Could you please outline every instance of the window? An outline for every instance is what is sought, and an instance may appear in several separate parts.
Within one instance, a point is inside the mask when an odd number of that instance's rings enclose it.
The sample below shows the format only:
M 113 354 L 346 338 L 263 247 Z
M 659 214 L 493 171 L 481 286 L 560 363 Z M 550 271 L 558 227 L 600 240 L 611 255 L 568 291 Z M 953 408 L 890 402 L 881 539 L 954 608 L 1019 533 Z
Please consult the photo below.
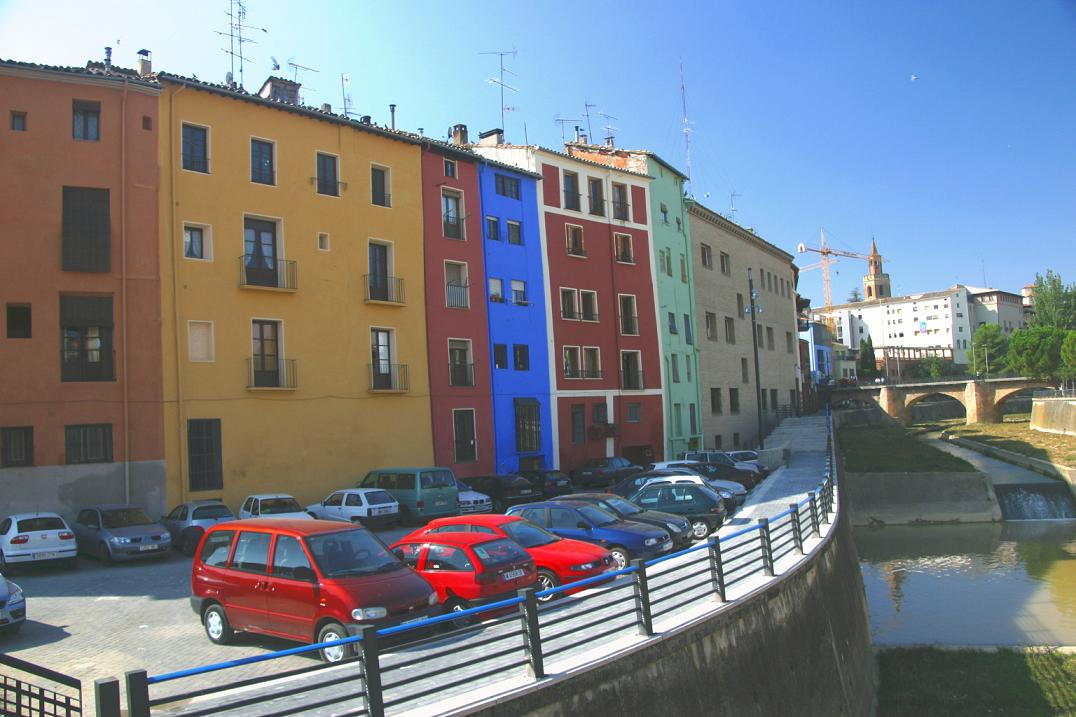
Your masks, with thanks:
M 33 428 L 28 426 L 22 427 L 6 427 L 0 428 L 0 467 L 20 467 L 33 465 Z
M 602 402 L 603 403 L 596 403 L 592 405 L 592 422 L 596 424 L 604 424 L 608 423 L 608 407 L 606 403 Z
M 391 276 L 393 264 L 393 244 L 386 243 L 370 240 L 368 244 L 368 273 L 366 279 L 366 301 L 390 301 L 403 304 L 402 282 Z
M 583 230 L 582 226 L 570 225 L 566 225 L 566 246 L 568 255 L 582 257 L 586 256 L 584 245 Z
M 772 327 L 766 327 L 766 337 L 767 349 L 772 351 L 775 349 L 774 336 L 774 331 Z
M 673 417 L 674 421 L 673 436 L 683 436 L 682 406 L 678 403 L 673 403 Z
M 635 264 L 633 249 L 633 244 L 631 235 L 627 234 L 614 234 L 614 250 L 616 261 L 622 263 L 631 264 Z
M 275 186 L 274 144 L 268 141 L 251 139 L 251 182 Z
M 153 126 L 152 119 L 149 115 L 142 115 L 142 130 L 152 130 Z
M 60 296 L 62 354 L 61 381 L 113 381 L 113 297 Z
M 193 321 L 188 321 L 188 352 L 189 360 L 193 362 L 210 362 L 214 361 L 215 348 L 214 343 L 213 322 L 207 321 Z
M 581 320 L 586 321 L 597 322 L 599 319 L 597 293 L 593 291 L 581 290 L 579 291 L 581 314 Z
M 521 280 L 511 280 L 512 298 L 512 302 L 516 305 L 525 306 L 529 304 L 527 299 L 526 282 Z
M 371 203 L 378 206 L 387 207 L 391 206 L 390 183 L 389 170 L 383 167 L 373 166 L 371 169 Z
M 677 230 L 678 232 L 682 232 L 682 221 L 680 217 L 676 217 L 676 224 Z
M 689 314 L 684 314 L 683 318 L 684 320 L 684 328 L 685 332 L 684 339 L 687 345 L 693 345 L 692 323 Z
M 62 270 L 106 273 L 110 271 L 110 195 L 108 189 L 73 187 L 64 186 L 62 193 Z
M 733 446 L 737 448 L 740 447 L 740 433 L 734 431 L 733 438 Z
M 725 317 L 725 341 L 730 344 L 735 344 L 735 321 L 730 317 Z
M 716 314 L 709 312 L 705 312 L 704 318 L 705 326 L 705 335 L 708 340 L 717 340 Z
M 599 178 L 588 178 L 588 191 L 589 213 L 592 215 L 605 216 L 604 187 L 603 180 Z
M 703 266 L 712 270 L 713 268 L 712 250 L 710 246 L 704 243 L 700 245 L 701 255 L 701 261 Z
M 489 291 L 489 296 L 491 301 L 502 303 L 504 302 L 503 283 L 503 279 L 492 277 L 488 279 Z
M 182 169 L 205 173 L 209 173 L 208 156 L 208 128 L 184 123 L 182 127 Z
M 183 249 L 185 258 L 194 259 L 208 259 L 206 248 L 205 228 L 201 226 L 188 225 L 184 225 L 183 230 Z
M 763 348 L 763 327 L 760 325 L 756 325 L 756 334 L 757 344 L 759 348 Z
M 457 164 L 454 160 L 444 159 L 444 173 L 445 177 L 450 178 L 457 178 Z
M 281 271 L 283 262 L 278 261 L 277 223 L 248 217 L 244 221 L 243 285 L 286 288 L 290 278 L 289 272 Z
M 778 407 L 778 399 L 777 395 L 778 393 L 777 389 L 770 389 L 770 403 L 772 410 L 777 411 Z
M 677 354 L 671 354 L 670 358 L 671 376 L 672 383 L 676 383 L 680 382 L 679 357 Z
M 251 321 L 252 332 L 251 336 L 252 340 L 251 374 L 249 386 L 276 388 L 284 386 L 281 356 L 280 321 L 262 320 L 255 319 Z
M 789 353 L 793 353 L 793 337 L 791 332 L 786 332 L 786 351 Z
M 639 335 L 639 331 L 636 304 L 636 297 L 633 295 L 620 295 L 619 299 L 620 307 L 621 334 L 625 335 Z
M 73 100 L 73 118 L 72 135 L 74 139 L 85 141 L 99 141 L 100 102 Z
M 710 388 L 711 414 L 719 415 L 723 413 L 722 394 L 721 388 Z
M 621 220 L 627 220 L 629 215 L 627 186 L 623 184 L 613 183 L 612 188 L 613 212 L 614 218 Z
M 739 395 L 739 388 L 729 388 L 729 409 L 731 414 L 739 414 L 740 410 Z
M 536 452 L 541 450 L 541 428 L 540 405 L 537 400 L 530 398 L 515 398 L 514 402 L 516 434 L 516 448 L 518 452 Z
M 498 217 L 486 216 L 486 231 L 487 239 L 490 240 L 496 241 L 500 240 L 500 234 L 499 230 L 500 226 L 500 221 Z
M 471 340 L 462 339 L 450 339 L 448 343 L 449 371 L 449 385 L 456 387 L 469 387 L 474 385 L 474 379 Z
M 17 111 L 12 111 L 10 117 L 10 129 L 13 131 L 26 131 L 27 127 L 27 115 L 25 112 Z
M 270 533 L 244 531 L 239 534 L 231 564 L 231 568 L 238 571 L 265 574 L 268 570 L 268 556 L 271 537 Z
M 714 439 L 714 448 L 720 450 L 723 444 L 723 436 L 720 434 L 715 434 Z
M 566 209 L 579 211 L 580 207 L 580 197 L 578 179 L 578 174 L 565 171 L 563 178 L 565 204 L 564 205 Z
M 330 251 L 330 235 L 327 233 L 321 232 L 317 234 L 317 243 L 319 251 Z
M 495 191 L 499 195 L 514 199 L 520 199 L 520 179 L 503 175 L 499 173 L 495 175 Z
M 689 412 L 689 427 L 690 435 L 695 435 L 698 431 L 697 406 L 693 403 L 688 404 Z
M 626 390 L 640 390 L 644 389 L 641 359 L 641 351 L 621 351 L 620 357 L 621 363 L 621 368 L 622 388 Z
M 509 244 L 520 245 L 523 243 L 522 238 L 521 223 L 517 221 L 509 220 L 506 222 L 507 226 L 507 240 Z
M 760 390 L 761 404 L 761 409 L 766 412 L 767 409 L 767 393 L 765 389 Z
M 598 379 L 602 377 L 600 361 L 600 350 L 596 347 L 583 347 L 583 366 L 584 378 Z
M 673 275 L 672 262 L 672 252 L 670 248 L 663 250 L 665 270 L 666 275 L 671 277 Z
M 571 426 L 571 442 L 576 444 L 585 442 L 585 404 L 572 404 L 570 408 Z
M 277 539 L 273 554 L 271 573 L 278 578 L 295 580 L 299 579 L 299 569 L 311 570 L 310 562 L 302 548 L 298 539 L 292 536 L 280 535 Z M 339 502 L 341 494 L 335 494 L 335 499 Z M 348 496 L 349 500 L 359 496 L 353 494 Z
M 525 371 L 529 370 L 529 346 L 525 344 L 515 344 L 513 347 L 513 355 L 514 369 L 517 370 Z
M 563 349 L 563 354 L 564 374 L 565 378 L 583 378 L 581 367 L 580 354 L 580 348 L 575 346 L 565 346 Z
M 627 404 L 627 421 L 630 423 L 639 423 L 642 419 L 642 404 L 637 402 Z
M 321 153 L 317 153 L 317 193 L 332 196 L 339 196 L 338 165 L 338 157 L 332 155 Z
M 669 224 L 668 217 L 668 208 L 663 202 L 660 206 L 660 213 L 663 224 Z
M 688 280 L 688 274 L 687 269 L 686 258 L 684 254 L 680 254 L 679 259 L 681 281 L 686 284 Z
M 507 352 L 507 344 L 494 344 L 493 350 L 494 369 L 507 369 L 508 365 Z
M 441 204 L 442 208 L 442 223 L 444 237 L 451 239 L 465 239 L 463 218 L 461 214 L 462 197 L 458 192 L 442 190 Z
M 668 312 L 668 330 L 670 334 L 678 334 L 678 330 L 677 326 L 676 315 L 674 312 Z
M 466 263 L 445 261 L 446 306 L 450 308 L 469 308 L 469 289 L 468 268 Z
M 6 309 L 6 337 L 9 339 L 28 339 L 32 337 L 32 314 L 31 305 L 27 304 L 7 304 Z
M 219 490 L 223 488 L 222 470 L 221 425 L 220 419 L 190 419 L 188 423 L 188 449 L 189 487 L 190 491 L 211 490 Z
M 737 293 L 737 317 L 742 318 L 745 316 L 745 309 L 744 298 L 741 293 Z
M 397 364 L 395 358 L 394 333 L 392 329 L 373 327 L 371 331 L 371 390 L 408 390 L 408 375 L 406 371 L 406 366 Z
M 720 263 L 720 272 L 727 275 L 731 275 L 731 262 L 729 254 L 721 252 L 719 257 Z
M 66 464 L 101 463 L 112 462 L 112 424 L 86 424 L 84 425 L 71 425 L 65 426 L 65 438 Z

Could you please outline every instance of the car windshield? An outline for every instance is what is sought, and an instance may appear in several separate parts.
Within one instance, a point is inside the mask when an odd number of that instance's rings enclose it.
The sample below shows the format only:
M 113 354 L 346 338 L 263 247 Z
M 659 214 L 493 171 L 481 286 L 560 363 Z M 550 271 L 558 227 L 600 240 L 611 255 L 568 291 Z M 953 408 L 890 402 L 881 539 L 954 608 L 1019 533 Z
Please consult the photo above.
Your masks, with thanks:
M 458 491 L 469 491 L 473 490 L 469 485 L 457 479 L 456 484 Z
M 211 519 L 228 518 L 235 517 L 227 506 L 221 504 L 219 505 L 211 505 L 198 507 L 193 511 L 192 520 Z
M 609 497 L 603 501 L 622 515 L 633 515 L 642 512 L 640 508 L 628 501 L 618 498 Z
M 446 470 L 438 471 L 426 471 L 422 472 L 420 477 L 421 487 L 425 489 L 436 488 L 451 488 L 455 486 L 455 481 L 451 472 Z
M 472 548 L 485 567 L 520 561 L 529 560 L 528 554 L 518 545 L 510 540 L 500 539 L 476 545 Z
M 288 497 L 281 497 L 277 498 L 266 498 L 261 500 L 260 507 L 260 515 L 266 515 L 301 512 L 302 509 L 294 498 Z
M 66 526 L 61 518 L 57 517 L 35 517 L 33 518 L 21 519 L 17 521 L 17 532 L 21 533 L 28 532 L 54 530 L 65 530 Z
M 104 527 L 112 529 L 146 525 L 154 523 L 145 512 L 139 508 L 117 508 L 119 509 L 101 510 Z
M 525 548 L 530 548 L 548 545 L 561 539 L 557 536 L 528 521 L 522 520 L 507 522 L 501 526 L 502 530 L 513 540 Z
M 597 507 L 586 505 L 588 506 L 579 506 L 578 510 L 586 518 L 599 527 L 611 524 L 616 522 L 617 518 L 613 515 Z
M 711 462 L 727 465 L 734 465 L 735 461 L 725 454 L 721 453 L 710 454 Z
M 394 502 L 394 499 L 387 492 L 378 490 L 379 491 L 372 491 L 364 495 L 368 504 L 373 505 L 381 505 Z
M 405 566 L 375 538 L 365 530 L 357 529 L 310 536 L 306 537 L 305 541 L 321 573 L 328 578 L 334 578 L 364 575 L 400 569 Z

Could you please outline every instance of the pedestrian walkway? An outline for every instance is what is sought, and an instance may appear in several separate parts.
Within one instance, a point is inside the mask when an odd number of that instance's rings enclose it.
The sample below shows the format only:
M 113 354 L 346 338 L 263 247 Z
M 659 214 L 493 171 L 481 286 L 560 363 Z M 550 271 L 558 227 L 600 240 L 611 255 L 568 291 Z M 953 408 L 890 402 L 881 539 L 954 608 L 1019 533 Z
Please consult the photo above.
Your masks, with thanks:
M 987 475 L 994 485 L 1045 484 L 1055 484 L 1057 480 L 1019 466 L 987 456 L 974 450 L 968 449 L 934 437 L 925 437 L 921 440 L 940 450 L 967 461 L 977 470 Z

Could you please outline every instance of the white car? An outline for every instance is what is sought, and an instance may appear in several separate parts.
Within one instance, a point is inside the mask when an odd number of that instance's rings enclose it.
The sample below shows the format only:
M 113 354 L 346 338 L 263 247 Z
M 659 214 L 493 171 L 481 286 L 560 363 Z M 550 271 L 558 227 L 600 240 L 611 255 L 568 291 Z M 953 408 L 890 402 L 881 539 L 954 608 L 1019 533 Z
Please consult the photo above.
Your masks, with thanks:
M 26 618 L 26 604 L 25 597 L 21 588 L 0 574 L 0 633 L 13 634 L 17 633 L 24 623 Z
M 61 560 L 68 567 L 74 567 L 77 555 L 77 545 L 74 533 L 63 518 L 55 513 L 45 512 L 12 515 L 0 522 L 0 569 L 4 569 L 16 564 L 45 561 Z
M 309 505 L 306 509 L 311 516 L 318 519 L 358 522 L 369 527 L 391 524 L 396 524 L 401 521 L 399 504 L 395 498 L 384 489 L 358 488 L 335 491 L 319 503 Z
M 488 495 L 473 490 L 465 483 L 457 479 L 456 483 L 458 491 L 458 501 L 461 513 L 465 514 L 474 513 L 481 513 L 492 512 L 493 508 L 491 499 Z
M 244 501 L 238 515 L 240 519 L 263 517 L 312 520 L 310 513 L 303 509 L 293 496 L 281 493 L 251 494 Z

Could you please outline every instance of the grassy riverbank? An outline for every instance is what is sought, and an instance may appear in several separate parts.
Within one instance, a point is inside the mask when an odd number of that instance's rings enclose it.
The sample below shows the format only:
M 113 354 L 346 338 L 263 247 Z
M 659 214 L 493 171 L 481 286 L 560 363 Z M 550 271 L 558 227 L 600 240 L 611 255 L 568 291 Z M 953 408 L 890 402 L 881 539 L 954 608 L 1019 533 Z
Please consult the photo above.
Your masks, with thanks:
M 1076 437 L 1030 430 L 1030 423 L 1018 422 L 1008 423 L 957 425 L 946 426 L 947 430 L 959 437 L 1061 465 L 1076 467 Z
M 840 446 L 846 462 L 846 470 L 853 472 L 967 472 L 975 470 L 973 466 L 965 461 L 935 448 L 924 442 L 916 439 L 910 431 L 900 427 L 879 428 L 844 428 L 839 431 Z
M 1076 656 L 1046 649 L 1024 652 L 1010 651 L 940 650 L 932 648 L 882 650 L 878 658 L 879 676 L 878 717 L 978 717 L 982 715 L 1029 717 L 1076 716 Z

